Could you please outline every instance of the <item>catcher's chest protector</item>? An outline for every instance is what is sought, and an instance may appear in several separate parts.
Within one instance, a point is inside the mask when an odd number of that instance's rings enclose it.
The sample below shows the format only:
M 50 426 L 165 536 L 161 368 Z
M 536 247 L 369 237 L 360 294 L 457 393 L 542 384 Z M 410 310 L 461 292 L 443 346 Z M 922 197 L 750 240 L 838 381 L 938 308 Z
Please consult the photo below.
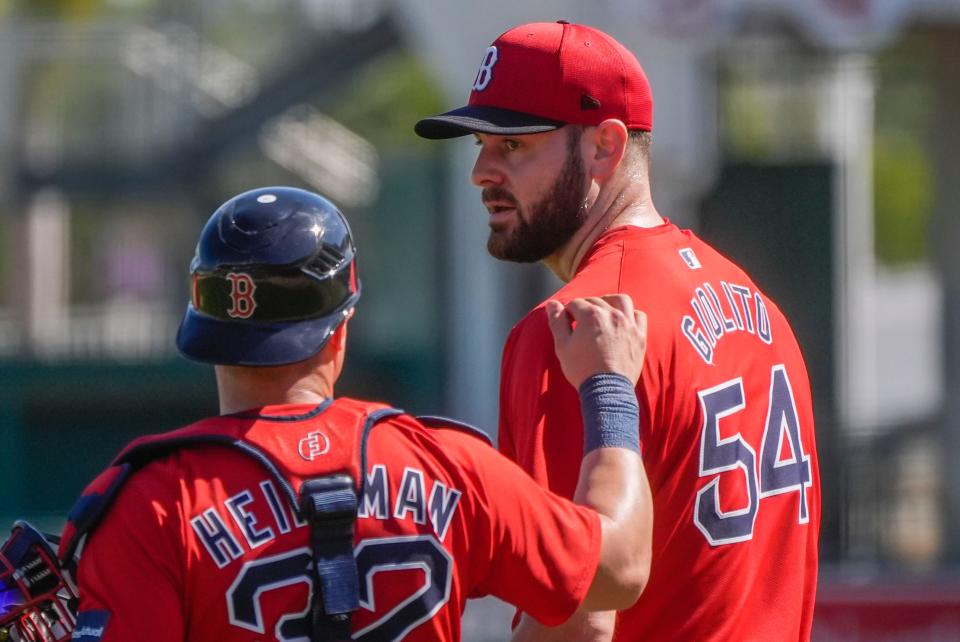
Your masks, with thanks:
M 337 642 L 350 640 L 351 614 L 359 607 L 357 570 L 353 554 L 354 525 L 364 477 L 359 471 L 366 470 L 366 443 L 370 430 L 381 420 L 401 414 L 398 410 L 381 405 L 347 399 L 321 404 L 307 418 L 297 417 L 305 424 L 297 431 L 278 430 L 276 419 L 266 420 L 238 415 L 208 419 L 169 433 L 138 438 L 122 451 L 109 468 L 93 481 L 71 510 L 58 554 L 66 573 L 74 576 L 83 542 L 95 528 L 126 481 L 140 467 L 177 449 L 198 446 L 223 445 L 252 458 L 270 473 L 294 513 L 310 525 L 311 571 L 314 587 L 310 613 L 313 641 Z

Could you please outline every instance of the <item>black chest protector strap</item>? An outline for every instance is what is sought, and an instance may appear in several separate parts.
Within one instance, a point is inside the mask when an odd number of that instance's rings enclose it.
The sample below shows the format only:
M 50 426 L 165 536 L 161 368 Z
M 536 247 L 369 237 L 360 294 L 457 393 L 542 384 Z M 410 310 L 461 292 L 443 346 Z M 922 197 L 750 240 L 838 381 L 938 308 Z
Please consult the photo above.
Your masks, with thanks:
M 355 481 L 348 475 L 341 474 L 317 478 L 303 482 L 300 492 L 300 514 L 310 524 L 311 574 L 314 587 L 311 609 L 312 641 L 346 642 L 350 640 L 351 626 L 351 613 L 357 609 L 359 592 L 358 575 L 353 554 L 354 526 L 358 505 Z
M 351 638 L 352 613 L 359 608 L 359 580 L 353 549 L 355 524 L 359 503 L 358 497 L 362 497 L 365 479 L 361 478 L 359 486 L 348 474 L 333 474 L 304 481 L 300 488 L 299 513 L 310 524 L 311 576 L 314 587 L 310 609 L 312 642 L 349 642 Z M 394 409 L 383 409 L 371 414 L 364 425 L 361 437 L 359 469 L 362 477 L 366 474 L 366 448 L 370 430 L 382 420 L 402 413 Z

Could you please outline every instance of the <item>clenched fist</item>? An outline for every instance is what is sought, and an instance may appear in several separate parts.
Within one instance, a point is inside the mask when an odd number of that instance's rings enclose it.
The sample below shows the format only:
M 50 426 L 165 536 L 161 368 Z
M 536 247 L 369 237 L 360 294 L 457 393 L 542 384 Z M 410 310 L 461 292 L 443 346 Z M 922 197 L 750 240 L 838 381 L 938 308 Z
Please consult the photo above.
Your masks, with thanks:
M 545 307 L 557 354 L 564 374 L 570 383 L 576 388 L 591 375 L 610 372 L 625 376 L 635 384 L 641 374 L 646 347 L 647 318 L 642 311 L 634 310 L 632 299 L 623 293 L 599 297 L 577 298 L 564 305 L 555 300 L 548 301 Z

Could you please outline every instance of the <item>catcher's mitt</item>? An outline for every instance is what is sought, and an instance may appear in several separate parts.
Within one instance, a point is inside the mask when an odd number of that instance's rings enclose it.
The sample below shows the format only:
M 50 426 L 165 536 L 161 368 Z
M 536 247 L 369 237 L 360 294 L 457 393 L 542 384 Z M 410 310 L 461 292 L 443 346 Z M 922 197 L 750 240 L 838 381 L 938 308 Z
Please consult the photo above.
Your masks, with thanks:
M 76 589 L 63 575 L 56 555 L 46 537 L 25 521 L 16 521 L 9 539 L 0 546 L 0 642 L 60 642 L 69 640 L 75 627 Z

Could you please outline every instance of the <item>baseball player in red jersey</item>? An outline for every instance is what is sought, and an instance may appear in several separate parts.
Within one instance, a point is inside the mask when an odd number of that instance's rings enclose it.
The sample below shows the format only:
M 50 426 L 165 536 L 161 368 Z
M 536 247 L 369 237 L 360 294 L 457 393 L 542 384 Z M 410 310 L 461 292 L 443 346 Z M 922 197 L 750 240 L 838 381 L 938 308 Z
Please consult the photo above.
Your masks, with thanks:
M 504 32 L 485 52 L 466 107 L 418 122 L 417 134 L 435 139 L 474 134 L 479 150 L 472 177 L 490 214 L 488 249 L 495 258 L 523 262 L 543 261 L 566 284 L 553 297 L 563 301 L 615 291 L 627 294 L 649 315 L 650 347 L 637 393 L 645 420 L 639 429 L 643 458 L 654 500 L 651 576 L 637 605 L 616 614 L 579 615 L 551 631 L 524 617 L 515 631 L 515 640 L 610 640 L 784 641 L 809 639 L 817 579 L 817 543 L 820 515 L 819 482 L 811 397 L 804 361 L 786 318 L 746 273 L 695 236 L 660 217 L 651 198 L 648 169 L 653 107 L 649 82 L 635 57 L 612 37 L 593 28 L 562 22 L 525 24 Z M 568 498 L 575 494 L 583 427 L 577 412 L 577 393 L 565 382 L 553 351 L 543 304 L 514 326 L 504 349 L 501 374 L 500 449 L 543 485 Z
M 221 414 L 164 435 L 138 439 L 89 487 L 71 513 L 60 552 L 79 588 L 80 605 L 73 640 L 113 642 L 236 641 L 272 640 L 454 641 L 460 638 L 460 618 L 466 599 L 493 593 L 549 625 L 560 624 L 579 608 L 608 609 L 632 605 L 643 588 L 649 563 L 649 549 L 632 534 L 648 526 L 651 501 L 638 451 L 636 386 L 645 350 L 644 318 L 624 296 L 549 304 L 552 336 L 569 381 L 581 390 L 586 425 L 581 490 L 596 510 L 575 504 L 543 489 L 470 429 L 451 420 L 412 417 L 382 404 L 333 396 L 345 355 L 347 323 L 359 296 L 353 245 L 345 219 L 333 205 L 318 195 L 291 188 L 263 188 L 239 195 L 218 208 L 203 230 L 191 268 L 192 298 L 178 333 L 177 346 L 186 357 L 215 365 Z

